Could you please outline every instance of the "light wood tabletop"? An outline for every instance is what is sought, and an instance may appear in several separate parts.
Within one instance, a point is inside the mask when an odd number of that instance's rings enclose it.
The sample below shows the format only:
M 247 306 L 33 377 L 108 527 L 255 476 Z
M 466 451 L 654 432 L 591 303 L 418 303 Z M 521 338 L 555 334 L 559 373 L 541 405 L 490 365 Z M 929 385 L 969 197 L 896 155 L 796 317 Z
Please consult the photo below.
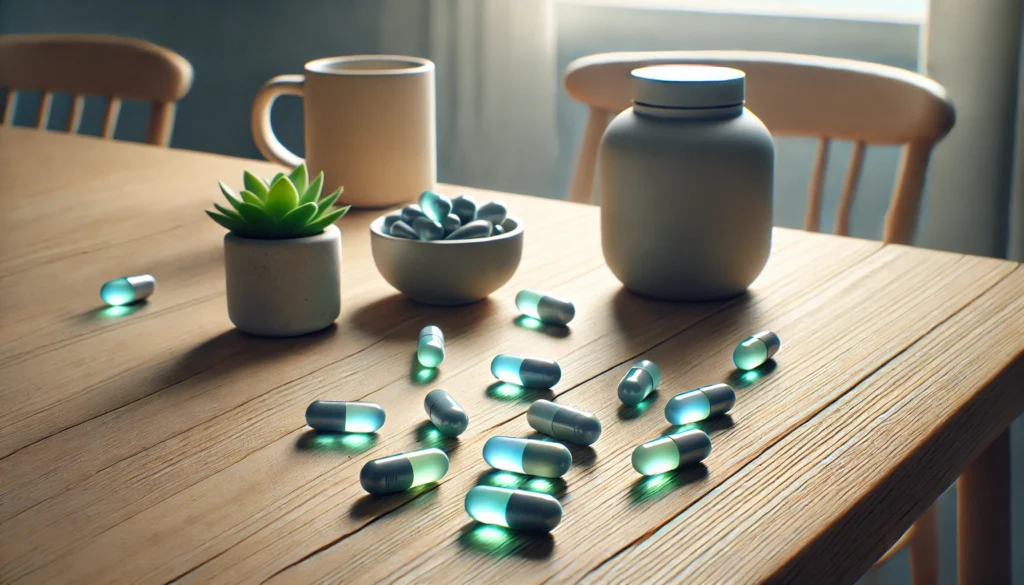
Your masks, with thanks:
M 449 186 L 441 191 L 504 199 L 527 226 L 524 258 L 513 280 L 484 302 L 456 308 L 426 307 L 406 301 L 378 275 L 370 255 L 368 224 L 380 212 L 355 212 L 343 219 L 342 315 L 328 331 L 293 339 L 260 339 L 235 332 L 226 316 L 221 229 L 202 213 L 218 199 L 217 180 L 237 188 L 244 167 L 268 175 L 279 170 L 269 163 L 7 127 L 0 130 L 0 557 L 0 583 L 515 582 L 850 583 L 863 574 L 961 472 L 961 574 L 966 583 L 996 583 L 1009 569 L 1005 428 L 1024 408 L 1024 270 L 1012 262 L 776 228 L 770 264 L 746 295 L 723 302 L 672 305 L 625 293 L 602 262 L 597 207 Z M 575 463 L 562 481 L 490 473 L 480 454 L 485 440 L 496 435 L 529 436 L 525 410 L 538 397 L 596 412 L 605 430 L 593 448 L 571 447 Z M 662 409 L 677 392 L 722 381 L 736 385 L 739 399 L 729 416 L 702 424 L 715 444 L 704 465 L 644 480 L 629 465 L 633 447 L 671 431 Z M 549 535 L 519 534 L 474 523 L 463 509 L 466 491 L 482 481 L 553 493 L 564 506 L 564 521 Z M 359 469 L 372 459 L 429 445 L 448 451 L 452 469 L 439 483 L 391 496 L 369 496 L 359 487 Z M 304 409 L 314 399 L 375 401 L 388 411 L 386 426 L 372 436 L 318 436 L 304 425 Z M 551 392 L 495 384 L 488 363 L 499 352 L 557 359 L 564 377 Z M 578 315 L 566 330 L 530 327 L 518 320 L 513 295 L 527 286 L 573 299 Z M 433 388 L 445 388 L 467 409 L 471 426 L 459 439 L 441 439 L 427 422 L 422 399 Z M 625 408 L 616 397 L 617 382 L 641 356 L 660 364 L 664 377 L 658 394 L 641 408 Z M 737 341 L 763 328 L 777 332 L 783 342 L 774 365 L 740 376 L 729 360 Z M 155 274 L 158 288 L 146 304 L 102 309 L 97 290 L 105 280 L 138 273 Z M 447 334 L 447 358 L 436 373 L 414 366 L 415 337 L 425 324 L 438 324 Z

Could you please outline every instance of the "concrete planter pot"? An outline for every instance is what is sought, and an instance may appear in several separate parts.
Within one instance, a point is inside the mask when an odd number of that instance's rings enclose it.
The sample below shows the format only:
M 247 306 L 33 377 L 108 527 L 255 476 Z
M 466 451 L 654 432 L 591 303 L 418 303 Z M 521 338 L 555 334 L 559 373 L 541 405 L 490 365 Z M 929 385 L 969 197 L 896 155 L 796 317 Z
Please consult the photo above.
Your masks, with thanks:
M 332 224 L 319 235 L 302 238 L 279 240 L 263 240 L 243 238 L 230 233 L 225 236 L 225 267 L 229 318 L 238 329 L 250 334 L 277 337 L 296 336 L 324 329 L 336 320 L 340 312 L 340 263 L 341 241 L 339 229 Z

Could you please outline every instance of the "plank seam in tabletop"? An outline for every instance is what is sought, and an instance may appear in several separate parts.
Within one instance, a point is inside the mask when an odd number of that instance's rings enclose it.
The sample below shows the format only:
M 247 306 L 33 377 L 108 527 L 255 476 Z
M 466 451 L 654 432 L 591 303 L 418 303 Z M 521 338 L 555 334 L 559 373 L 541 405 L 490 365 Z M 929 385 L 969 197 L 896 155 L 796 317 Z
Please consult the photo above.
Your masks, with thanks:
M 996 267 L 992 268 L 988 268 L 981 261 L 974 259 L 969 259 L 960 255 L 946 255 L 942 256 L 936 256 L 935 259 L 940 259 L 944 258 L 943 263 L 943 268 L 951 271 L 952 275 L 958 273 L 959 269 L 958 263 L 970 261 L 970 264 L 966 265 L 972 267 L 970 272 L 977 272 L 980 274 L 982 270 L 986 270 L 992 273 L 992 278 L 998 278 L 1000 273 L 1008 269 L 1005 266 L 1001 268 Z M 949 314 L 954 313 L 961 307 L 979 294 L 981 293 L 974 290 L 968 283 L 968 281 L 960 279 L 960 285 L 967 294 L 967 298 L 963 298 L 959 295 L 956 296 L 957 300 L 955 303 L 949 303 L 953 306 L 948 306 L 942 309 L 944 315 L 948 316 Z M 851 283 L 848 279 L 846 282 L 838 285 L 839 287 L 832 296 L 836 296 L 837 300 L 845 297 L 845 302 L 841 303 L 838 307 L 849 305 L 855 293 L 850 290 Z M 906 339 L 900 339 L 898 344 L 894 345 L 890 350 L 886 351 L 886 355 L 901 351 L 909 344 L 919 337 L 920 334 L 915 333 L 913 336 L 910 336 Z M 471 471 L 462 470 L 457 475 L 462 477 L 455 477 L 451 480 L 456 486 L 460 486 L 468 480 L 473 481 L 469 476 L 476 475 Z M 344 553 L 347 547 L 343 546 L 341 547 L 335 547 L 334 557 L 330 558 L 326 562 L 329 567 L 332 563 L 336 564 L 341 558 L 345 558 Z M 457 533 L 453 536 L 447 536 L 439 541 L 433 552 L 435 553 L 452 542 L 452 539 L 457 538 L 458 534 Z M 803 315 L 802 319 L 811 318 L 817 311 L 805 315 L 802 310 L 793 308 L 788 309 L 783 309 L 791 312 L 796 311 L 789 319 L 796 319 L 798 314 Z M 907 281 L 907 283 L 901 286 L 904 288 L 909 287 L 915 280 L 919 280 L 926 277 L 921 274 L 922 270 L 918 270 L 912 280 Z M 373 537 L 372 534 L 362 539 L 358 546 L 357 550 L 365 548 L 368 543 L 373 542 Z M 432 552 L 429 550 L 421 553 L 412 553 L 419 555 L 415 558 L 422 563 L 422 559 L 430 558 Z M 848 381 L 844 380 L 842 389 L 850 388 L 848 382 L 852 383 L 858 379 L 863 375 L 863 372 L 858 372 L 858 377 L 852 378 Z M 818 411 L 816 410 L 810 410 L 806 413 L 797 413 L 800 417 L 795 422 L 799 422 L 805 419 L 805 415 L 809 416 Z M 310 574 L 317 574 L 317 571 L 307 571 L 307 573 L 299 574 L 298 579 L 311 579 Z M 580 486 L 575 486 L 574 490 L 570 490 L 570 494 L 581 487 L 584 488 L 583 497 L 587 497 L 588 489 L 585 483 Z M 821 307 L 827 307 L 829 302 L 823 299 L 822 301 L 816 304 Z M 884 305 L 876 303 L 875 312 L 882 309 L 884 315 Z M 366 552 L 362 553 L 363 562 L 366 562 L 367 555 L 372 555 L 372 553 Z M 905 303 L 901 305 L 905 310 L 910 308 L 914 305 Z M 905 265 L 909 265 L 909 261 L 905 260 L 893 266 Z M 835 311 L 837 309 L 827 309 L 824 314 L 828 314 Z M 901 287 L 897 286 L 898 287 L 892 288 L 893 292 L 900 291 Z M 449 528 L 445 527 L 445 535 L 449 535 Z M 781 318 L 785 318 L 784 313 L 780 313 L 777 317 Z M 577 567 L 578 569 L 589 570 L 589 567 Z M 613 555 L 615 551 L 611 550 L 607 551 L 609 555 Z M 397 576 L 392 573 L 391 578 L 401 578 L 401 576 Z M 904 256 L 891 255 L 894 259 L 899 258 Z M 409 560 L 407 560 L 404 566 L 409 567 Z M 477 438 L 473 438 L 473 443 L 479 442 Z M 578 558 L 578 555 L 574 556 L 570 556 L 569 559 Z M 919 254 L 922 252 L 918 251 L 919 252 L 907 253 L 910 254 Z M 760 452 L 759 445 L 757 445 L 757 452 Z M 702 490 L 706 488 L 702 485 L 699 489 Z M 674 512 L 667 515 L 670 517 L 674 515 Z M 884 320 L 878 324 L 880 325 L 884 325 Z M 885 290 L 891 287 L 886 287 L 879 290 Z M 987 285 L 989 279 L 987 277 L 985 280 Z M 852 339 L 843 344 L 853 342 Z M 744 455 L 744 459 L 740 461 L 746 461 L 746 455 Z M 597 488 L 591 487 L 590 492 Z M 540 567 L 536 564 L 531 567 Z M 378 533 L 383 529 L 374 531 Z M 893 268 L 890 268 L 889 272 L 892 272 Z M 717 476 L 715 479 L 717 484 L 718 478 Z M 564 392 L 559 395 L 560 399 Z M 869 366 L 874 366 L 872 362 Z M 838 292 L 840 291 L 848 291 L 846 292 Z M 393 546 L 401 546 L 396 544 Z M 359 553 L 351 553 L 355 555 Z M 888 261 L 887 264 L 892 261 Z M 605 455 L 609 455 L 607 452 Z
M 922 388 L 939 391 L 939 407 L 951 412 L 933 424 L 938 425 L 919 436 L 900 454 L 894 453 L 892 470 L 875 478 L 870 490 L 853 498 L 841 496 L 838 509 L 828 511 L 833 515 L 804 547 L 782 546 L 768 553 L 774 561 L 770 568 L 754 561 L 747 565 L 756 569 L 747 577 L 785 582 L 799 578 L 801 562 L 813 556 L 818 562 L 803 565 L 819 572 L 832 570 L 833 563 L 821 562 L 820 554 L 859 518 L 875 525 L 869 534 L 880 534 L 871 551 L 846 559 L 841 573 L 816 576 L 812 582 L 836 582 L 837 578 L 851 582 L 870 565 L 874 557 L 893 543 L 912 521 L 958 474 L 959 464 L 945 468 L 932 459 L 945 459 L 951 454 L 965 465 L 971 460 L 968 452 L 951 453 L 948 449 L 950 440 L 963 443 L 962 435 L 951 433 L 956 430 L 969 431 L 971 424 L 985 435 L 969 438 L 975 456 L 1015 415 L 1021 399 L 1012 407 L 1005 401 L 1017 395 L 1012 391 L 1024 370 L 1021 343 L 1011 346 L 1016 355 L 998 371 L 988 368 L 980 373 L 969 372 L 967 377 L 977 384 L 977 390 L 949 404 L 950 396 L 960 384 L 957 368 L 946 355 L 956 348 L 938 336 L 969 331 L 986 328 L 983 338 L 987 341 L 994 322 L 1003 322 L 1015 309 L 1006 303 L 996 304 L 999 298 L 1012 297 L 1014 289 L 1008 285 L 995 292 L 990 289 L 931 331 L 869 378 L 863 381 L 829 407 L 830 414 L 821 413 L 793 432 L 797 437 L 814 435 L 814 427 L 827 428 L 844 420 L 842 441 L 814 455 L 812 463 L 802 470 L 796 470 L 797 478 L 812 477 L 819 462 L 837 457 L 858 439 L 893 417 L 919 403 L 918 408 L 930 408 L 919 392 L 904 390 L 889 403 L 877 404 L 871 400 L 872 408 L 851 410 L 845 415 L 837 410 L 839 403 L 849 403 L 853 392 L 865 394 L 865 401 L 889 385 L 911 387 L 916 373 L 936 379 L 937 388 Z M 661 540 L 658 548 L 645 548 L 643 554 L 656 566 L 672 572 L 660 574 L 660 579 L 687 580 L 709 579 L 692 573 L 704 568 L 720 575 L 730 571 L 719 562 L 710 567 L 699 562 L 709 554 L 728 557 L 723 545 L 733 533 L 749 534 L 750 527 L 731 526 L 728 535 L 710 534 L 703 542 L 691 543 L 688 550 L 665 549 L 683 525 L 700 526 L 700 518 L 683 510 L 671 523 L 669 530 L 660 527 L 654 535 Z M 767 481 L 769 486 L 777 484 L 784 469 L 781 463 L 773 464 L 765 455 L 752 462 L 755 469 L 744 468 L 740 478 L 732 478 L 694 505 L 701 507 L 696 514 L 736 515 L 736 495 L 746 491 L 748 485 Z M 899 477 L 914 473 L 915 464 L 920 469 L 937 469 L 937 473 L 927 478 L 931 484 L 916 491 L 906 490 L 915 501 L 911 509 L 900 513 L 894 526 L 882 516 L 870 518 L 871 511 L 900 481 Z M 786 488 L 774 487 L 764 502 L 755 500 L 748 505 L 760 511 L 769 510 L 767 521 L 785 514 L 786 506 L 793 506 L 785 497 Z M 609 562 L 615 561 L 615 570 L 628 571 L 631 561 L 620 557 L 622 551 L 591 570 L 583 580 L 603 581 L 613 579 L 606 568 Z M 985 408 L 1000 413 L 999 400 L 1005 413 L 997 424 L 989 424 L 979 412 Z M 726 511 L 712 512 L 709 497 L 725 497 Z M 659 558 L 683 557 L 673 569 L 657 563 Z M 1007 277 L 1020 282 L 1024 269 L 1018 268 Z M 800 438 L 786 438 L 791 450 Z M 1001 384 L 1005 386 L 1001 398 L 996 388 Z M 734 552 L 745 545 L 740 543 L 730 547 Z M 626 547 L 635 555 L 639 546 Z M 808 529 L 806 518 L 801 525 L 805 533 Z M 1002 338 L 1013 336 L 1003 330 Z
M 667 525 L 672 523 L 692 508 L 702 503 L 707 499 L 714 496 L 714 492 L 733 478 L 759 463 L 760 457 L 803 427 L 813 423 L 820 414 L 846 398 L 848 394 L 894 362 L 905 356 L 913 347 L 958 316 L 970 306 L 1011 277 L 1015 272 L 1009 272 L 930 328 L 897 353 L 890 356 L 867 374 L 848 386 L 845 390 L 795 426 L 789 433 L 778 436 L 774 441 L 768 444 L 745 464 L 723 478 L 715 488 L 686 506 L 660 524 L 654 526 L 646 533 L 630 542 L 589 570 L 579 581 L 585 581 L 625 553 L 642 545 Z
M 735 301 L 723 305 L 716 310 L 709 313 L 682 329 L 630 357 L 624 358 L 610 367 L 605 368 L 590 377 L 575 384 L 570 388 L 559 393 L 559 397 L 565 396 L 569 392 L 593 380 L 606 374 L 610 371 L 625 364 L 642 354 L 673 339 L 685 331 L 731 307 Z M 355 535 L 367 527 L 369 522 L 323 546 L 318 547 L 316 551 L 303 555 L 306 560 L 316 554 L 332 547 Z M 414 496 L 397 503 L 395 507 L 387 510 L 385 514 L 390 514 L 411 503 L 423 493 Z M 524 415 L 520 413 L 509 418 L 498 421 L 482 431 L 483 434 Z M 854 264 L 865 261 L 882 248 L 879 247 L 859 258 Z M 192 570 L 176 577 L 180 578 L 200 567 L 196 566 Z M 298 564 L 302 560 L 289 563 L 289 567 Z M 277 572 L 285 571 L 288 567 L 284 567 Z M 377 521 L 382 516 L 378 516 L 373 522 Z M 821 286 L 826 286 L 823 282 Z

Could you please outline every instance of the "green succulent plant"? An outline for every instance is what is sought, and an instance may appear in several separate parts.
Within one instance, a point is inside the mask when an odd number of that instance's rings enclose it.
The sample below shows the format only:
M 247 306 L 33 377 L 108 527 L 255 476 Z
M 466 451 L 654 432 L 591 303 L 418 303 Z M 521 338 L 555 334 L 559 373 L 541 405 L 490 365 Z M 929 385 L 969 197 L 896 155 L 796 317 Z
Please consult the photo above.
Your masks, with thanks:
M 221 181 L 220 188 L 231 207 L 227 207 L 214 203 L 217 212 L 206 210 L 207 214 L 216 222 L 238 236 L 255 239 L 288 239 L 305 237 L 318 234 L 349 211 L 350 206 L 332 209 L 333 205 L 344 189 L 339 189 L 328 195 L 321 197 L 324 176 L 322 171 L 312 181 L 307 183 L 307 170 L 304 162 L 287 175 L 278 172 L 268 183 L 245 170 L 243 177 L 244 190 L 237 195 Z

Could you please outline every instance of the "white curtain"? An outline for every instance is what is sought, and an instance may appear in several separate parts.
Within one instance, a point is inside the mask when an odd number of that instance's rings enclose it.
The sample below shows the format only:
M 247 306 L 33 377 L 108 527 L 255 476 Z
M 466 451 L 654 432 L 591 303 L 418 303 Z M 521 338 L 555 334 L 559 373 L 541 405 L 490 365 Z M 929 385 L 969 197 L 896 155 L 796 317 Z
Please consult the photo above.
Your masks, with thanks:
M 557 70 L 553 0 L 382 0 L 380 52 L 422 56 L 434 61 L 437 68 L 439 175 L 442 181 L 530 194 L 543 194 L 551 190 L 553 167 L 558 151 L 556 111 L 559 74 Z
M 1022 9 L 1020 0 L 931 0 L 929 19 L 923 44 L 922 59 L 924 71 L 947 88 L 957 110 L 956 125 L 948 137 L 937 147 L 930 165 L 925 212 L 919 243 L 926 246 L 977 254 L 1024 260 L 1024 131 L 1020 90 Z

